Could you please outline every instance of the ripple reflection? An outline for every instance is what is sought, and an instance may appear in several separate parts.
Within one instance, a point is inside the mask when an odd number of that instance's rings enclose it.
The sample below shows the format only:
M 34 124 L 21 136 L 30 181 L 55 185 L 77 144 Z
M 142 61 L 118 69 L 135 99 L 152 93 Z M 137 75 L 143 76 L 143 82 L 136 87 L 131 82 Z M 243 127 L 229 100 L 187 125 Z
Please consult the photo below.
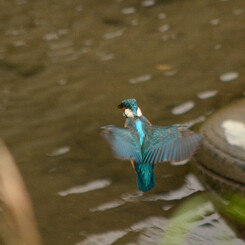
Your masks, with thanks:
M 79 186 L 75 186 L 70 188 L 66 190 L 60 191 L 57 194 L 60 196 L 66 196 L 72 194 L 79 194 L 83 193 L 100 189 L 104 188 L 110 185 L 111 183 L 110 181 L 106 179 L 101 179 L 103 180 L 96 180 L 88 183 L 84 185 Z

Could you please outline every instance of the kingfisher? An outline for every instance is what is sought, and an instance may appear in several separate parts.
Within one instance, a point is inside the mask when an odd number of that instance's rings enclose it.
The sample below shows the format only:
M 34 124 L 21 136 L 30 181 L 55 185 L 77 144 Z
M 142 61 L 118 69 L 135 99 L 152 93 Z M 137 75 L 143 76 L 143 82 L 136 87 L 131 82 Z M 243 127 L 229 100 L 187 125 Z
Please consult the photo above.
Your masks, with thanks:
M 155 186 L 154 167 L 156 163 L 171 161 L 172 162 L 180 162 L 188 159 L 192 157 L 200 145 L 203 139 L 202 136 L 188 129 L 187 125 L 176 124 L 169 126 L 158 126 L 152 125 L 148 119 L 143 115 L 141 110 L 138 106 L 136 99 L 124 99 L 117 107 L 123 111 L 123 116 L 126 118 L 124 128 L 120 128 L 113 125 L 103 126 L 101 134 L 110 144 L 114 157 L 121 159 L 130 161 L 134 170 L 136 173 L 136 177 L 138 189 L 144 192 L 148 191 Z

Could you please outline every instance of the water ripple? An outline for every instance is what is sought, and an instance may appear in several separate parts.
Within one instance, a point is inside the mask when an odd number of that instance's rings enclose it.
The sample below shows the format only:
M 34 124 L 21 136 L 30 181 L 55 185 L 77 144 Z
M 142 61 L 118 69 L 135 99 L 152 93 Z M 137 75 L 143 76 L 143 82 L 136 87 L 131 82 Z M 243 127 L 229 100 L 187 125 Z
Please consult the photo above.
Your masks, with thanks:
M 122 14 L 128 15 L 133 14 L 136 12 L 135 8 L 133 7 L 127 7 L 129 8 L 124 8 L 121 10 Z
M 74 43 L 70 40 L 67 41 L 58 43 L 54 44 L 55 43 L 50 44 L 50 49 L 53 50 L 58 50 L 64 48 L 71 47 L 73 44 Z
M 44 35 L 43 38 L 45 41 L 49 41 L 58 40 L 59 38 L 58 34 L 56 33 L 48 33 Z
M 111 39 L 122 36 L 124 32 L 124 29 L 119 30 L 117 31 L 104 34 L 103 37 L 105 39 Z
M 70 150 L 70 146 L 66 146 L 56 149 L 50 153 L 47 153 L 47 156 L 49 156 L 53 157 L 63 155 L 69 152 Z
M 155 3 L 156 5 L 155 0 L 145 0 L 142 2 L 142 6 L 145 7 L 151 7 L 155 5 Z
M 179 200 L 188 196 L 194 193 L 199 191 L 203 191 L 203 187 L 202 186 L 195 176 L 191 174 L 190 174 L 186 176 L 186 180 L 185 184 L 180 187 L 179 189 L 171 191 L 167 193 L 166 193 L 151 195 L 144 198 L 148 201 L 153 201 L 162 200 L 166 201 Z
M 147 75 L 143 75 L 136 78 L 133 78 L 129 79 L 129 83 L 134 84 L 145 82 L 149 81 L 152 77 L 152 75 L 150 74 L 145 74 Z
M 197 96 L 198 98 L 204 100 L 202 99 L 207 99 L 213 97 L 217 94 L 218 91 L 216 90 L 210 90 L 202 92 L 201 92 L 197 94 Z
M 194 126 L 194 125 L 202 122 L 206 120 L 206 117 L 204 116 L 202 116 L 198 117 L 183 124 L 188 125 L 188 127 L 190 127 Z
M 166 19 L 166 14 L 164 13 L 159 13 L 158 15 L 158 19 Z
M 127 233 L 126 231 L 116 230 L 114 231 L 109 231 L 104 233 L 98 234 L 93 234 L 88 236 L 88 238 L 83 241 L 76 243 L 76 245 L 106 245 L 111 244 L 115 242 L 122 237 Z
M 169 26 L 168 24 L 166 24 L 162 25 L 159 29 L 159 31 L 163 33 L 164 32 L 168 31 L 170 27 Z
M 212 19 L 212 21 L 211 19 L 209 23 L 214 26 L 219 24 L 220 22 L 220 20 L 218 19 Z
M 96 180 L 88 183 L 84 185 L 79 186 L 75 186 L 70 188 L 66 190 L 60 191 L 57 194 L 60 196 L 66 196 L 72 194 L 79 194 L 104 188 L 110 185 L 112 183 L 108 180 L 106 179 L 102 179 L 100 180 Z
M 124 203 L 125 205 L 125 202 L 121 200 L 117 201 L 114 201 L 106 203 L 100 205 L 95 208 L 91 208 L 90 210 L 91 212 L 100 211 L 104 211 L 118 207 L 123 205 Z
M 234 15 L 240 15 L 244 14 L 244 9 L 234 9 L 233 12 Z
M 130 229 L 135 232 L 138 232 L 144 229 L 150 228 L 154 227 L 163 228 L 166 223 L 167 222 L 165 217 L 149 217 L 145 219 L 132 225 Z
M 172 109 L 172 113 L 175 115 L 178 115 L 183 114 L 191 110 L 194 106 L 195 105 L 193 101 L 188 101 L 184 103 L 175 107 Z
M 218 50 L 222 48 L 222 44 L 216 44 L 214 47 L 215 50 Z
M 239 74 L 236 72 L 227 72 L 229 73 L 225 73 L 220 76 L 220 80 L 223 82 L 229 82 L 234 80 L 238 78 Z

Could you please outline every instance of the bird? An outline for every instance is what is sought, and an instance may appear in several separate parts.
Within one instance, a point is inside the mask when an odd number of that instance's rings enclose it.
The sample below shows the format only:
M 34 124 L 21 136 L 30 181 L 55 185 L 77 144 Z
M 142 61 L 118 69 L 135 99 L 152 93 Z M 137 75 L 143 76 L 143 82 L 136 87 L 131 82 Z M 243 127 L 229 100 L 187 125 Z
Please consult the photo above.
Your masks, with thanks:
M 114 157 L 118 159 L 127 160 L 131 162 L 133 168 L 136 173 L 136 178 L 138 189 L 144 192 L 148 191 L 155 186 L 154 168 L 156 163 L 171 161 L 169 162 L 180 162 L 191 158 L 199 147 L 203 140 L 203 136 L 191 131 L 187 125 L 175 124 L 168 126 L 158 126 L 152 125 L 150 121 L 143 115 L 141 110 L 138 106 L 136 99 L 124 99 L 117 107 L 123 111 L 123 115 L 126 119 L 124 124 L 124 128 L 117 127 L 113 125 L 109 125 L 101 127 L 101 135 L 109 144 L 112 150 Z

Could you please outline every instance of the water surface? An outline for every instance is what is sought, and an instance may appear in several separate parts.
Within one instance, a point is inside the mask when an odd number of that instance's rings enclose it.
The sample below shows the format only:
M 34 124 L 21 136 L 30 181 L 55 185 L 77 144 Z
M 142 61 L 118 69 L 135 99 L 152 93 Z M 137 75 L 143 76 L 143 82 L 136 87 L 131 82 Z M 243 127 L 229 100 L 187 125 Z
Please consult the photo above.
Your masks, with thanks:
M 0 14 L 1 18 L 0 57 L 0 124 L 1 134 L 13 154 L 22 173 L 32 198 L 37 220 L 44 244 L 70 244 L 153 244 L 160 239 L 168 222 L 176 207 L 196 192 L 204 192 L 204 190 L 196 187 L 198 180 L 189 183 L 190 179 L 196 178 L 189 173 L 189 164 L 174 166 L 168 163 L 156 165 L 156 187 L 146 195 L 137 191 L 135 176 L 129 163 L 114 159 L 108 146 L 99 135 L 99 127 L 108 124 L 123 126 L 122 112 L 116 107 L 122 99 L 135 97 L 144 113 L 153 124 L 164 125 L 179 123 L 203 121 L 206 115 L 242 96 L 245 89 L 244 84 L 245 62 L 244 58 L 245 4 L 243 0 L 232 1 L 204 0 L 190 1 L 174 0 L 143 1 L 133 0 L 128 1 L 118 0 L 94 1 L 96 0 L 72 1 L 59 0 L 47 1 L 10 0 L 1 2 Z M 195 232 L 192 238 L 199 244 L 218 244 L 220 231 L 216 231 L 216 226 L 225 228 L 234 244 L 244 244 L 236 241 L 236 236 L 229 226 L 220 218 L 215 216 L 215 224 L 205 218 L 203 222 L 212 225 L 206 225 L 201 222 L 197 224 L 201 240 L 196 240 Z M 190 101 L 192 102 L 191 110 L 173 114 L 171 110 Z M 216 95 L 204 100 L 197 97 L 204 91 L 219 91 Z M 206 238 L 209 229 L 216 235 Z M 231 72 L 239 75 L 231 77 Z

